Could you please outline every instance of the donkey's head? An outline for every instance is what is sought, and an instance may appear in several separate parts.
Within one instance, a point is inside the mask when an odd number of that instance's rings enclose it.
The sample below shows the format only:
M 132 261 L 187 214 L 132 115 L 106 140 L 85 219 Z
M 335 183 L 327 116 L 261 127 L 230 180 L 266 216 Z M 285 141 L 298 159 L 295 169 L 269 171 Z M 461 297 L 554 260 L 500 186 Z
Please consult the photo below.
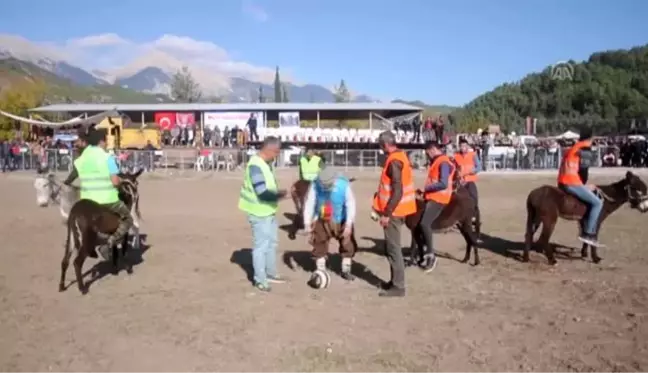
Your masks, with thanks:
M 628 171 L 625 177 L 625 188 L 627 195 L 627 197 L 631 207 L 643 213 L 648 212 L 648 188 L 642 179 L 633 173 Z
M 34 182 L 34 187 L 36 191 L 36 201 L 38 206 L 43 207 L 47 207 L 51 203 L 59 203 L 59 194 L 60 186 L 56 179 L 55 175 L 52 173 L 39 173 Z
M 138 219 L 141 218 L 139 207 L 139 193 L 138 186 L 139 188 L 138 178 L 143 173 L 143 168 L 134 173 L 130 173 L 122 172 L 118 175 L 122 181 L 119 190 L 120 198 L 135 214 Z

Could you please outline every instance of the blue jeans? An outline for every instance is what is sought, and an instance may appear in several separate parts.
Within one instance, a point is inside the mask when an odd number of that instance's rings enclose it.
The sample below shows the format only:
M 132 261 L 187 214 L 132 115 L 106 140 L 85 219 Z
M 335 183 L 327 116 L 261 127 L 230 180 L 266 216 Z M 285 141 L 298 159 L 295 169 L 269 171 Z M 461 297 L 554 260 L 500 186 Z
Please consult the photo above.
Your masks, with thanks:
M 252 255 L 254 275 L 254 283 L 259 284 L 268 285 L 267 276 L 273 277 L 277 276 L 276 263 L 276 253 L 278 238 L 278 226 L 277 221 L 274 215 L 263 217 L 248 215 L 248 220 L 252 228 L 253 244 Z
M 564 188 L 568 193 L 573 195 L 583 202 L 589 205 L 589 207 L 585 222 L 584 231 L 585 234 L 596 235 L 597 222 L 603 206 L 603 202 L 587 186 L 581 185 L 576 186 L 565 186 Z

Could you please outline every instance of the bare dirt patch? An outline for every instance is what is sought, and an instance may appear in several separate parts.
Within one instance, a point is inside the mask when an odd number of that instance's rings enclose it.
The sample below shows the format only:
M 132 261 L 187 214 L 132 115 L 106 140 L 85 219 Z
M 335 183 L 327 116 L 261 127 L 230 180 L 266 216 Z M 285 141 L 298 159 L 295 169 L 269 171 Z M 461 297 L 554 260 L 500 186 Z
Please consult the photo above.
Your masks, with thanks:
M 601 238 L 609 247 L 600 251 L 604 259 L 599 266 L 578 257 L 575 223 L 560 222 L 552 240 L 564 246 L 557 268 L 549 268 L 543 255 L 532 253 L 532 262 L 527 264 L 516 261 L 523 239 L 525 216 L 524 200 L 531 187 L 555 181 L 553 176 L 486 175 L 479 184 L 484 222 L 481 266 L 474 267 L 444 258 L 429 276 L 411 268 L 407 273 L 408 295 L 403 299 L 380 299 L 372 283 L 389 276 L 387 261 L 375 252 L 382 249 L 382 231 L 369 218 L 370 199 L 378 176 L 358 173 L 354 186 L 360 205 L 357 233 L 362 252 L 356 256 L 358 280 L 349 284 L 334 275 L 331 288 L 317 292 L 305 286 L 308 274 L 298 265 L 310 256 L 305 236 L 289 242 L 284 231 L 280 232 L 279 269 L 292 283 L 276 286 L 271 294 L 256 294 L 247 279 L 250 241 L 248 224 L 236 207 L 240 182 L 236 175 L 177 179 L 149 177 L 142 181 L 143 228 L 151 246 L 141 257 L 133 275 L 106 276 L 93 283 L 87 296 L 81 296 L 74 286 L 62 294 L 56 291 L 65 232 L 55 209 L 36 208 L 30 177 L 0 175 L 0 225 L 3 239 L 0 248 L 0 370 L 125 370 L 129 371 L 258 370 L 327 371 L 351 370 L 410 371 L 447 370 L 462 371 L 505 370 L 648 371 L 648 289 L 645 217 L 625 206 L 606 222 Z M 458 258 L 463 255 L 464 243 L 460 235 L 453 233 L 437 236 L 437 249 Z M 280 223 L 289 223 L 282 213 L 292 213 L 292 204 L 287 201 L 281 205 Z M 295 174 L 282 173 L 281 182 L 287 186 Z M 612 177 L 596 176 L 597 181 L 613 181 Z M 409 238 L 403 233 L 403 245 L 409 245 Z M 96 262 L 88 261 L 85 269 L 90 269 Z

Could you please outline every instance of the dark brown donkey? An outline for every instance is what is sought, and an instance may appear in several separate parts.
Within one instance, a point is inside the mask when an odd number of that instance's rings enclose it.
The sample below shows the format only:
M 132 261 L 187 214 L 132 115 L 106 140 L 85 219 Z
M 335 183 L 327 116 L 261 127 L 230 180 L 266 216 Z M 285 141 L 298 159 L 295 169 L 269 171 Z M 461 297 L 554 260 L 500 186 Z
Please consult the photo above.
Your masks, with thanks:
M 581 221 L 580 228 L 582 230 L 582 221 L 586 211 L 586 205 L 576 198 L 567 194 L 555 186 L 544 185 L 533 190 L 529 194 L 527 200 L 527 220 L 523 261 L 529 261 L 529 251 L 534 244 L 533 237 L 538 228 L 542 225 L 542 232 L 536 244 L 538 249 L 544 251 L 550 265 L 556 265 L 554 246 L 550 244 L 550 239 L 559 218 Z M 636 175 L 628 171 L 623 179 L 610 185 L 597 186 L 597 192 L 603 200 L 603 208 L 597 226 L 597 235 L 604 220 L 628 201 L 631 207 L 643 213 L 648 212 L 648 198 L 646 184 Z M 591 247 L 591 255 L 593 263 L 598 263 L 603 259 L 598 255 L 596 247 Z M 581 252 L 582 258 L 587 258 L 589 244 L 583 244 Z
M 456 184 L 456 188 L 452 195 L 451 201 L 443 210 L 441 214 L 434 222 L 433 227 L 434 231 L 442 231 L 457 226 L 459 230 L 466 242 L 466 252 L 462 262 L 466 264 L 470 259 L 472 248 L 474 251 L 474 265 L 479 265 L 480 261 L 478 251 L 477 241 L 479 234 L 480 221 L 472 221 L 476 214 L 475 202 L 468 192 L 466 188 L 461 185 Z M 425 202 L 421 191 L 417 189 L 417 213 L 405 217 L 405 224 L 412 234 L 412 241 L 410 251 L 410 264 L 414 264 L 418 262 L 422 259 L 423 249 L 425 242 L 422 230 L 420 226 L 421 219 L 425 208 Z
M 82 269 L 84 262 L 87 257 L 97 258 L 96 247 L 102 239 L 105 239 L 116 230 L 120 222 L 116 215 L 104 207 L 90 200 L 82 199 L 75 203 L 69 213 L 67 224 L 67 232 L 64 255 L 61 265 L 61 275 L 59 285 L 59 291 L 65 291 L 66 273 L 72 253 L 71 240 L 74 240 L 74 244 L 77 254 L 73 262 L 78 288 L 82 294 L 86 294 L 88 289 L 83 280 Z M 122 181 L 119 190 L 120 199 L 127 205 L 130 210 L 135 212 L 137 219 L 141 218 L 139 207 L 138 179 L 143 169 L 134 174 L 119 174 Z M 116 245 L 112 249 L 112 256 L 113 274 L 118 273 L 119 252 Z M 121 257 L 125 257 L 127 252 L 129 236 L 127 232 L 122 241 Z M 132 274 L 132 267 L 131 263 L 126 263 L 126 270 L 128 274 Z
M 303 205 L 305 202 L 306 196 L 310 187 L 310 181 L 304 180 L 297 180 L 292 186 L 290 190 L 291 197 L 295 206 L 296 214 L 288 231 L 288 235 L 289 239 L 294 240 L 298 231 L 304 228 L 303 223 Z M 354 178 L 350 178 L 349 181 L 351 183 L 357 179 Z

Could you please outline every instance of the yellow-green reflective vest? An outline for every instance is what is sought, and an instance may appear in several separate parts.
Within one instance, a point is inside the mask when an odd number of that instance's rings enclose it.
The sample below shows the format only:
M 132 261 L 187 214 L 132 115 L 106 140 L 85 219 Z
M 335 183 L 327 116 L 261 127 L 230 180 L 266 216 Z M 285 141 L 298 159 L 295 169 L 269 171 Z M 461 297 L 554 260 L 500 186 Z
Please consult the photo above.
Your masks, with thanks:
M 264 177 L 267 190 L 273 192 L 277 192 L 277 183 L 273 172 L 269 164 L 260 157 L 256 155 L 251 157 L 246 167 L 243 186 L 240 192 L 240 196 L 238 204 L 239 209 L 253 216 L 262 217 L 270 216 L 276 213 L 278 206 L 277 202 L 268 202 L 259 200 L 254 188 L 249 171 L 251 166 L 256 166 L 260 168 Z
M 309 160 L 303 155 L 300 160 L 300 164 L 301 174 L 303 179 L 308 181 L 312 181 L 316 179 L 319 173 L 320 169 L 319 165 L 321 160 L 319 156 L 314 155 Z
M 80 181 L 80 198 L 94 201 L 99 204 L 110 204 L 119 202 L 119 193 L 117 188 L 113 185 L 108 165 L 109 154 L 104 150 L 95 146 L 87 146 L 79 157 L 74 162 Z

